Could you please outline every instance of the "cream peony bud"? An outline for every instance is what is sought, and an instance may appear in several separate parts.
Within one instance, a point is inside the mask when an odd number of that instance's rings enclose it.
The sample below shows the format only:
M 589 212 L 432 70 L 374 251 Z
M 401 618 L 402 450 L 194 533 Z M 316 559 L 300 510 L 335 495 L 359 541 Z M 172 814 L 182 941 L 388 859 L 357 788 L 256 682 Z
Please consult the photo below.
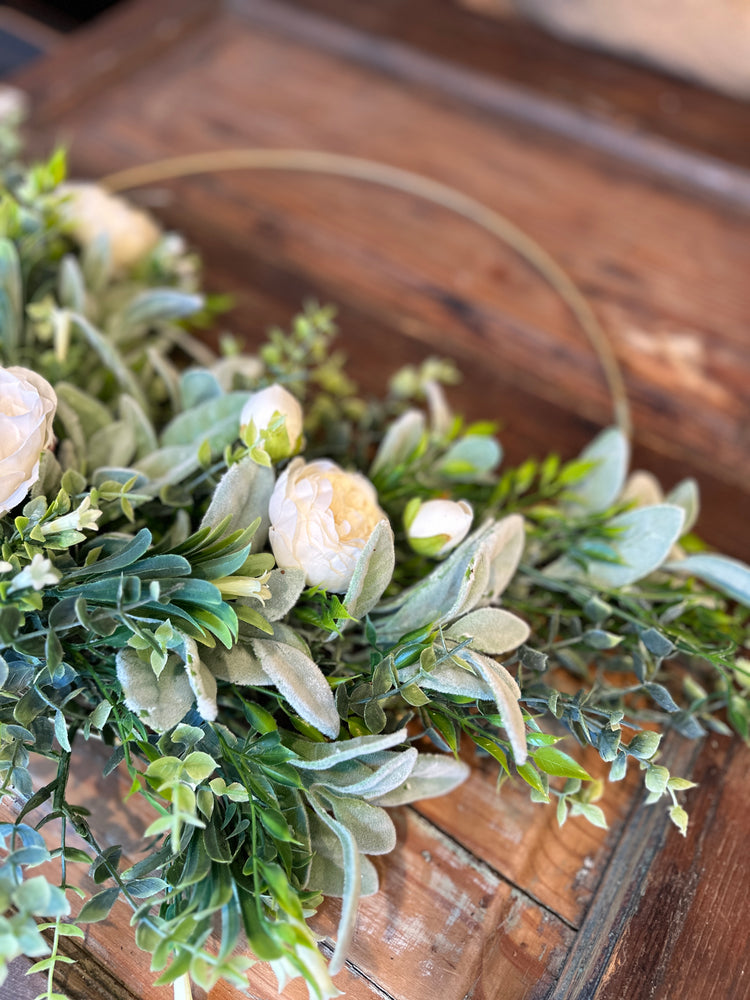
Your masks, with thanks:
M 290 392 L 279 385 L 275 384 L 253 394 L 243 408 L 240 420 L 240 434 L 249 445 L 259 444 L 268 454 L 272 461 L 279 461 L 297 453 L 302 445 L 303 423 L 303 413 L 300 403 Z
M 41 453 L 54 443 L 52 425 L 57 404 L 55 392 L 46 380 L 34 372 L 20 367 L 13 367 L 6 369 L 0 368 L 0 517 L 22 501 L 38 478 Z
M 308 586 L 319 586 L 328 591 L 344 593 L 349 586 L 358 557 L 376 526 L 386 516 L 377 503 L 377 494 L 371 483 L 362 474 L 345 472 L 328 459 L 306 463 L 299 458 L 294 460 L 279 478 L 269 504 L 270 529 L 269 536 L 278 566 L 283 569 L 298 568 L 304 570 Z
M 422 502 L 416 497 L 407 506 L 404 516 L 404 521 L 408 539 L 411 546 L 419 554 L 432 557 L 439 557 L 448 553 L 465 538 L 471 526 L 473 515 L 472 506 L 465 500 L 455 501 L 439 499 Z
M 113 267 L 118 270 L 129 269 L 154 248 L 161 238 L 162 232 L 152 217 L 123 198 L 111 194 L 95 183 L 70 182 L 60 185 L 59 192 L 67 196 L 61 207 L 62 214 L 76 240 L 84 247 L 88 247 L 100 236 L 107 236 Z

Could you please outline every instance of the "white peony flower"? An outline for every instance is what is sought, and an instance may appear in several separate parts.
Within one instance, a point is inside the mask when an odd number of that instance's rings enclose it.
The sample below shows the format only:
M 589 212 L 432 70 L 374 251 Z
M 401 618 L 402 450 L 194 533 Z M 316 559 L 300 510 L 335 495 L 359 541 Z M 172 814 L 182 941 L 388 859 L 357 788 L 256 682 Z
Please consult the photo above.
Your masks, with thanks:
M 377 494 L 371 483 L 362 474 L 345 472 L 330 460 L 319 460 L 307 464 L 301 459 L 295 459 L 279 478 L 269 504 L 270 529 L 269 536 L 278 566 L 283 569 L 298 568 L 304 570 L 307 584 L 338 593 L 344 593 L 350 584 L 357 560 L 373 530 L 386 516 L 377 503 Z
M 408 504 L 404 516 L 404 521 L 408 539 L 411 546 L 419 554 L 434 557 L 440 557 L 448 553 L 465 538 L 472 524 L 473 512 L 471 505 L 465 500 L 455 501 L 439 499 L 422 502 L 416 498 Z
M 243 408 L 240 419 L 240 433 L 249 445 L 259 444 L 268 454 L 272 461 L 279 461 L 297 453 L 302 445 L 303 423 L 303 413 L 300 403 L 290 392 L 276 383 L 253 394 Z
M 20 367 L 13 367 L 6 369 L 0 368 L 0 517 L 22 501 L 38 478 L 40 457 L 43 451 L 54 443 L 52 425 L 57 404 L 55 392 L 46 380 L 34 372 Z
M 87 247 L 101 236 L 107 236 L 113 267 L 118 270 L 125 270 L 131 267 L 154 248 L 162 237 L 161 230 L 151 216 L 122 198 L 111 194 L 97 184 L 81 182 L 70 182 L 60 185 L 59 192 L 67 196 L 61 207 L 61 211 L 74 237 L 83 247 Z

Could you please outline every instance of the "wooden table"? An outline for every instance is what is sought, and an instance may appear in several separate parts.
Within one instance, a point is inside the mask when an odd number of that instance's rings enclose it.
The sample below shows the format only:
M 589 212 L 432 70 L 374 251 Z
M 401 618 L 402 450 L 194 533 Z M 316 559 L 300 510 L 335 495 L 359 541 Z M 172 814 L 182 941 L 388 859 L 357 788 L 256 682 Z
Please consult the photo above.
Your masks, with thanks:
M 138 0 L 78 33 L 20 78 L 36 105 L 31 141 L 38 150 L 59 139 L 69 144 L 74 174 L 92 177 L 169 155 L 250 146 L 321 149 L 373 158 L 425 174 L 468 192 L 520 224 L 569 270 L 608 328 L 627 378 L 635 419 L 636 460 L 670 484 L 685 472 L 698 476 L 704 499 L 703 533 L 711 542 L 741 557 L 750 558 L 748 459 L 750 419 L 750 115 L 746 106 L 600 57 L 585 58 L 515 22 L 489 23 L 444 0 L 376 3 L 166 0 Z M 496 768 L 478 760 L 467 783 L 451 796 L 395 812 L 400 846 L 379 864 L 383 892 L 363 903 L 351 959 L 338 982 L 354 1000 L 530 1000 L 574 998 L 736 1000 L 750 996 L 748 858 L 744 840 L 750 808 L 750 752 L 726 738 L 711 738 L 700 748 L 675 740 L 666 749 L 672 768 L 701 782 L 688 801 L 693 821 L 685 841 L 668 826 L 662 808 L 635 809 L 642 797 L 636 774 L 608 791 L 606 832 L 572 819 L 558 831 L 552 810 L 530 804 L 522 789 L 495 790 Z M 565 308 L 529 267 L 473 225 L 410 196 L 331 177 L 239 172 L 191 178 L 139 193 L 167 223 L 184 230 L 205 255 L 208 286 L 234 294 L 236 305 L 227 325 L 254 344 L 271 322 L 286 323 L 304 298 L 337 302 L 345 341 L 365 390 L 381 388 L 394 365 L 437 353 L 456 357 L 466 376 L 453 401 L 471 415 L 499 418 L 508 459 L 557 450 L 570 457 L 609 417 L 609 402 L 594 357 Z M 73 997 L 151 1000 L 171 995 L 152 987 L 148 964 L 116 921 L 93 926 L 66 987 Z M 259 967 L 251 973 L 250 995 L 267 1000 L 275 994 L 272 976 Z M 330 904 L 317 925 L 325 937 L 335 929 L 336 904 Z M 239 995 L 217 986 L 211 1000 Z M 135 850 L 138 830 L 124 831 Z

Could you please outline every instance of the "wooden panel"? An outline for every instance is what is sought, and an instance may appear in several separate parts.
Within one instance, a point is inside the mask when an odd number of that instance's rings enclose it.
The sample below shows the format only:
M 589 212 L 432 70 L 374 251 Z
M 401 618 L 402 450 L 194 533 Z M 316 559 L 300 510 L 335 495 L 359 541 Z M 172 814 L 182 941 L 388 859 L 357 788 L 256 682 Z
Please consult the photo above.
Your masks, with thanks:
M 291 0 L 303 10 L 319 12 L 366 33 L 373 53 L 373 38 L 385 38 L 428 54 L 449 67 L 467 68 L 483 83 L 497 82 L 515 85 L 521 95 L 539 95 L 560 108 L 570 108 L 583 113 L 592 125 L 604 122 L 620 132 L 610 140 L 617 144 L 651 135 L 665 140 L 675 147 L 750 168 L 750 133 L 747 104 L 653 70 L 558 40 L 514 14 L 511 2 L 495 2 L 499 16 L 491 18 L 462 8 L 462 0 L 347 0 Z M 478 97 L 484 87 L 478 82 L 473 90 Z

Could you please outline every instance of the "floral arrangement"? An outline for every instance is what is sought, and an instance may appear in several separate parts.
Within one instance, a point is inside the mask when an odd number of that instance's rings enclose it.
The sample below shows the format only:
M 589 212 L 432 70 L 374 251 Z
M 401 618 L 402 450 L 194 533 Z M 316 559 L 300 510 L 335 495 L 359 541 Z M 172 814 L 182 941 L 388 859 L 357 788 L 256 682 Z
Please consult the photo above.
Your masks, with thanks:
M 5 143 L 0 211 L 0 794 L 14 804 L 16 819 L 0 825 L 0 981 L 16 955 L 38 957 L 52 1000 L 61 940 L 124 903 L 131 908 L 135 942 L 149 954 L 158 984 L 192 980 L 207 989 L 222 978 L 243 988 L 253 961 L 270 961 L 280 983 L 302 975 L 315 999 L 339 995 L 331 978 L 344 962 L 360 896 L 378 889 L 370 856 L 390 852 L 397 840 L 388 808 L 455 788 L 468 773 L 458 751 L 469 743 L 496 760 L 500 779 L 525 783 L 533 800 L 601 826 L 603 786 L 575 760 L 576 745 L 595 747 L 616 782 L 632 767 L 642 770 L 650 802 L 666 801 L 672 820 L 684 833 L 688 816 L 677 796 L 691 785 L 659 763 L 659 742 L 668 726 L 691 738 L 730 725 L 748 739 L 750 664 L 741 655 L 747 642 L 750 570 L 740 562 L 708 552 L 692 531 L 698 512 L 698 486 L 688 479 L 665 496 L 653 475 L 628 472 L 628 437 L 616 428 L 606 430 L 572 462 L 554 456 L 505 469 L 493 423 L 467 424 L 449 409 L 443 387 L 457 377 L 452 364 L 434 360 L 395 373 L 385 399 L 363 400 L 334 350 L 332 311 L 311 307 L 249 357 L 227 336 L 215 356 L 196 333 L 212 322 L 221 303 L 201 293 L 198 259 L 146 215 L 97 186 L 64 183 L 64 157 L 26 169 Z M 87 811 L 70 800 L 77 764 L 92 739 L 110 748 L 105 774 L 126 773 L 133 786 L 122 808 L 149 815 L 138 859 L 99 845 Z M 308 922 L 325 895 L 344 896 L 337 945 L 327 965 Z M 70 868 L 87 866 L 100 887 L 81 902 Z M 55 768 L 53 780 L 39 784 L 34 763 L 43 758 Z

